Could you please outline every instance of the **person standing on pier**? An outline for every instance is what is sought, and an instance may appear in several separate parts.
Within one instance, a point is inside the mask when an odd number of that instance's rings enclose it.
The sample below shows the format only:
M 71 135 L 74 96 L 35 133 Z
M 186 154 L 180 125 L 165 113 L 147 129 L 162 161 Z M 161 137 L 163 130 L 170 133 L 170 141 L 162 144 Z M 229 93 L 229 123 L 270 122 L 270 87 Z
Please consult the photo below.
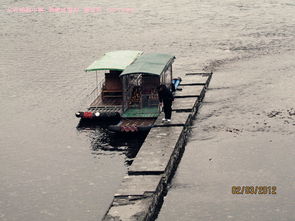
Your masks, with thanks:
M 165 116 L 166 117 L 161 120 L 164 122 L 169 122 L 171 121 L 172 109 L 172 103 L 174 99 L 172 92 L 164 85 L 163 84 L 158 87 L 158 92 L 159 100 L 162 107 L 163 105 L 163 109 Z

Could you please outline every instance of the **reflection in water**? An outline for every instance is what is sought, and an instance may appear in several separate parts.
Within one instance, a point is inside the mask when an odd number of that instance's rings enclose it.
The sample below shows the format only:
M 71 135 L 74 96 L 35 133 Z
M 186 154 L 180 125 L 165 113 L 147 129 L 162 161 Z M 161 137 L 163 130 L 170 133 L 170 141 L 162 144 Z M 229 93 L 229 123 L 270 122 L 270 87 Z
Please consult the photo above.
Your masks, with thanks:
M 77 130 L 82 133 L 86 133 L 90 140 L 91 146 L 92 154 L 97 155 L 107 155 L 111 152 L 115 151 L 124 153 L 126 156 L 126 164 L 129 165 L 132 163 L 133 159 L 136 155 L 144 141 L 148 133 L 122 133 L 112 132 L 108 130 L 106 125 L 99 125 L 101 126 L 82 127 L 78 127 Z

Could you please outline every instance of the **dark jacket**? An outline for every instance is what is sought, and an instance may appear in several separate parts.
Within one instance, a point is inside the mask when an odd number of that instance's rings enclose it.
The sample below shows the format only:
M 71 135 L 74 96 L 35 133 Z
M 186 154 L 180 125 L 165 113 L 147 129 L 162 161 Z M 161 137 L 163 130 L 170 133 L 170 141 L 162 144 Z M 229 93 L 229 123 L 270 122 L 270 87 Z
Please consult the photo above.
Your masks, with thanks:
M 174 99 L 174 97 L 171 91 L 164 85 L 161 87 L 164 88 L 160 91 L 158 91 L 159 99 L 159 101 L 165 103 L 163 104 L 171 103 L 172 103 L 172 102 Z

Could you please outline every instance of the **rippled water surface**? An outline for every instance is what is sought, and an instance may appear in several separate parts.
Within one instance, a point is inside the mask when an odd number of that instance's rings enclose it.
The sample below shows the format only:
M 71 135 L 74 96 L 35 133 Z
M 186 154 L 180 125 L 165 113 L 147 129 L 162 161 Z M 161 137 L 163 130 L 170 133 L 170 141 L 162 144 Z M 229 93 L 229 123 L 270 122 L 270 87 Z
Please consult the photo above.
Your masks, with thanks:
M 294 149 L 294 93 L 295 3 L 291 0 L 244 1 L 240 0 L 206 1 L 130 1 L 36 1 L 5 1 L 1 3 L 0 56 L 1 127 L 0 132 L 0 220 L 99 220 L 105 212 L 122 178 L 126 173 L 126 167 L 133 153 L 127 150 L 141 145 L 134 137 L 128 143 L 103 129 L 77 130 L 76 126 L 78 122 L 74 115 L 83 97 L 89 92 L 88 79 L 83 69 L 106 52 L 121 49 L 134 49 L 149 52 L 164 52 L 173 54 L 177 57 L 174 67 L 175 76 L 182 76 L 186 71 L 205 70 L 215 70 L 214 76 L 199 116 L 195 123 L 190 141 L 159 216 L 159 220 L 212 220 L 218 217 L 222 220 L 244 220 L 253 215 L 253 220 L 290 220 L 294 215 Z M 271 198 L 258 196 L 241 198 L 229 194 L 230 185 L 277 185 L 279 194 Z M 9 12 L 10 9 L 23 7 L 37 8 L 42 6 L 46 12 Z M 77 13 L 48 12 L 49 7 L 80 8 Z M 101 7 L 101 12 L 85 13 L 83 8 Z M 114 12 L 114 8 L 132 8 L 129 12 L 124 11 Z M 242 211 L 240 206 L 244 206 L 248 211 Z

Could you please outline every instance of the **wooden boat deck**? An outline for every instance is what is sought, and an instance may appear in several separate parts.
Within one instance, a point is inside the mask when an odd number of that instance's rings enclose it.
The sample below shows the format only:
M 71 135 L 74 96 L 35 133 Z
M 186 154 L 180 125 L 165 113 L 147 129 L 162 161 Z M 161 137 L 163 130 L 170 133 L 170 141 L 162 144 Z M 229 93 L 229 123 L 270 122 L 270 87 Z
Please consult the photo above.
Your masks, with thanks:
M 110 129 L 114 131 L 121 132 L 132 132 L 143 131 L 147 131 L 152 127 L 156 120 L 156 118 L 148 118 L 142 119 L 138 118 L 134 118 L 132 119 L 123 119 L 116 125 L 110 125 L 109 128 Z
M 116 97 L 107 97 L 103 99 L 102 98 L 100 94 L 90 105 L 88 109 L 88 111 L 95 112 L 97 111 L 102 112 L 117 112 L 121 113 L 122 109 L 122 98 Z
M 132 126 L 143 127 L 152 126 L 156 120 L 157 119 L 123 119 L 121 123 L 120 124 L 121 127 L 128 127 Z
M 107 97 L 103 99 L 101 95 L 100 95 L 90 104 L 90 108 L 105 107 L 111 106 L 109 107 L 117 106 L 121 106 L 122 104 L 122 98 L 116 97 Z

